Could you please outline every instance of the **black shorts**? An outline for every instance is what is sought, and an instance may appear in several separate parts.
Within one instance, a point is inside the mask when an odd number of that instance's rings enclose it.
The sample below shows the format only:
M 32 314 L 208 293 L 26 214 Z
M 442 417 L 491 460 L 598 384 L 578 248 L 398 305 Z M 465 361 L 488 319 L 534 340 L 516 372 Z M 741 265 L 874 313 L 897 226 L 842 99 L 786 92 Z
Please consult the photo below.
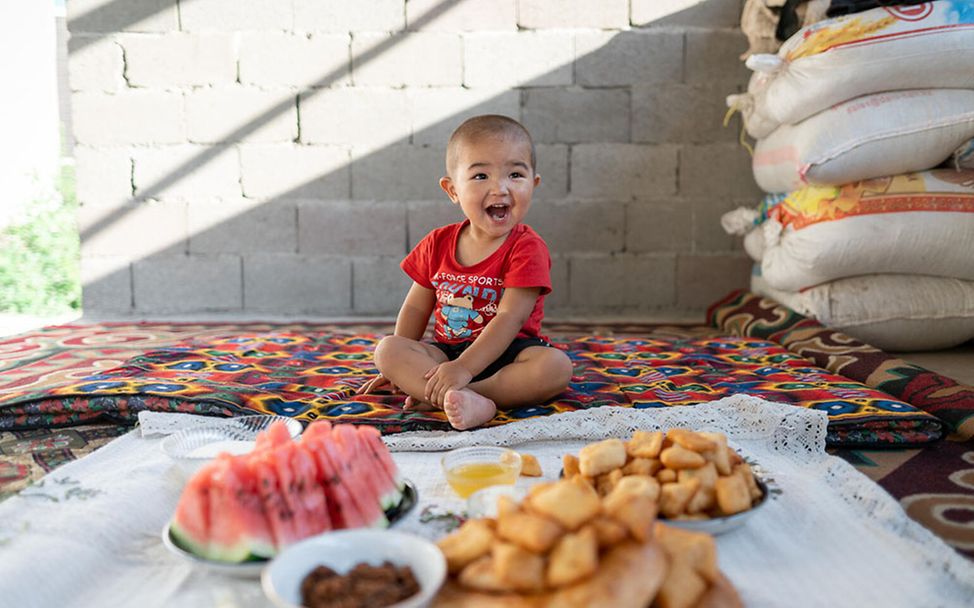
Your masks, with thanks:
M 550 343 L 540 338 L 532 337 L 528 338 L 515 338 L 507 349 L 493 362 L 489 365 L 479 374 L 473 378 L 471 382 L 483 380 L 495 374 L 502 368 L 512 363 L 521 352 L 527 348 L 534 346 L 552 347 Z M 448 344 L 434 341 L 433 345 L 443 352 L 450 361 L 456 360 L 474 341 L 455 344 Z

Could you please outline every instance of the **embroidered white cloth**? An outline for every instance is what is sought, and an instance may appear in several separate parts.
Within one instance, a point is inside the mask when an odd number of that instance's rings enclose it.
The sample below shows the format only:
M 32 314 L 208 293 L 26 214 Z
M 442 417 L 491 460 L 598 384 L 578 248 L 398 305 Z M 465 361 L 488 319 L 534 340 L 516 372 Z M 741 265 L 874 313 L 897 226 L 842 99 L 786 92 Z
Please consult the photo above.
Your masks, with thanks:
M 420 504 L 396 527 L 436 539 L 443 528 L 420 522 L 419 512 L 428 505 L 455 511 L 464 508 L 443 480 L 437 450 L 472 444 L 505 444 L 539 456 L 546 478 L 557 478 L 562 453 L 576 452 L 584 443 L 607 437 L 627 437 L 633 429 L 685 427 L 726 432 L 734 448 L 756 463 L 780 492 L 742 528 L 717 537 L 720 564 L 750 607 L 802 606 L 969 607 L 974 594 L 974 566 L 906 515 L 893 498 L 847 463 L 824 453 L 825 414 L 736 395 L 703 406 L 639 410 L 609 407 L 535 419 L 468 433 L 409 433 L 386 438 L 403 473 L 419 487 Z M 58 469 L 34 486 L 0 504 L 0 606 L 134 606 L 141 608 L 168 606 L 267 606 L 257 581 L 239 580 L 199 571 L 166 551 L 159 535 L 175 506 L 183 481 L 178 469 L 159 450 L 159 434 L 142 436 L 136 430 L 84 458 Z M 144 428 L 178 429 L 184 422 L 156 424 L 152 419 L 166 414 L 153 414 L 141 420 Z

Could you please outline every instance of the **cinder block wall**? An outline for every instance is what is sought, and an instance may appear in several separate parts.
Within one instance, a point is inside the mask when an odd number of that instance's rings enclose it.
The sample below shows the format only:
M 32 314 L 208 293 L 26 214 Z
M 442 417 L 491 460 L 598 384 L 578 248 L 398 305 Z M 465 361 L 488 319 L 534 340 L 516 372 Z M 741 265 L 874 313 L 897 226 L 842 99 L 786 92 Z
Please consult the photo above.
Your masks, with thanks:
M 490 111 L 519 118 L 535 135 L 543 183 L 527 221 L 545 237 L 554 255 L 554 292 L 548 302 L 549 317 L 692 317 L 731 288 L 746 286 L 749 263 L 735 240 L 722 233 L 718 220 L 723 211 L 758 200 L 746 152 L 736 143 L 738 124 L 722 129 L 723 97 L 744 87 L 748 74 L 737 57 L 747 46 L 738 28 L 741 0 L 175 0 L 68 0 L 69 67 L 80 215 L 85 313 L 98 316 L 239 313 L 246 315 L 349 316 L 394 314 L 409 284 L 397 262 L 430 228 L 462 218 L 438 188 L 447 136 L 465 117 Z

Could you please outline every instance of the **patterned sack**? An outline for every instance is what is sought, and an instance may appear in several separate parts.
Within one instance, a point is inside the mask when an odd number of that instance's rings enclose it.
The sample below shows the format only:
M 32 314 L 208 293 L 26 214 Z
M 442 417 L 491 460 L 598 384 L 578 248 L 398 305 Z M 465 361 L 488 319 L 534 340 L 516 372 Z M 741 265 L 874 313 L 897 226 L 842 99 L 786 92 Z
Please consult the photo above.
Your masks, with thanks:
M 756 217 L 759 232 L 748 237 L 762 240 L 762 244 L 749 243 L 748 253 L 760 254 L 762 276 L 771 288 L 793 292 L 840 278 L 861 275 L 890 273 L 931 275 L 974 280 L 974 171 L 937 170 L 873 179 L 837 187 L 808 187 L 791 193 Z
M 748 133 L 758 139 L 765 137 L 782 124 L 794 124 L 837 103 L 870 93 L 919 88 L 974 88 L 974 12 L 974 4 L 968 0 L 939 0 L 917 5 L 883 7 L 819 22 L 804 28 L 785 42 L 776 55 L 754 55 L 748 58 L 747 65 L 755 71 L 746 93 L 728 97 L 728 106 L 743 112 Z
M 958 89 L 918 89 L 866 95 L 847 101 L 820 112 L 794 125 L 782 125 L 756 145 L 752 165 L 756 183 L 767 192 L 786 192 L 812 185 L 838 185 L 882 176 L 927 170 L 940 164 L 961 144 L 974 136 L 974 90 Z

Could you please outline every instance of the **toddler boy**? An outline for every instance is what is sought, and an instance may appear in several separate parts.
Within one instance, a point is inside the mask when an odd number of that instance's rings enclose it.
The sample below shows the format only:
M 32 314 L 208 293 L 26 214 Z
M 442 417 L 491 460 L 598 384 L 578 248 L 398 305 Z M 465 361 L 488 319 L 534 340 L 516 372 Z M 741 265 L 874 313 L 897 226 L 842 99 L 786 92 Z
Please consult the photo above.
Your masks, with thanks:
M 446 157 L 447 176 L 440 179 L 440 186 L 466 217 L 466 221 L 432 230 L 400 264 L 413 281 L 397 317 L 394 335 L 385 337 L 375 349 L 375 361 L 380 374 L 358 390 L 364 395 L 387 384 L 407 394 L 407 409 L 423 402 L 444 410 L 453 428 L 469 429 L 491 421 L 497 410 L 543 402 L 563 391 L 570 381 L 573 366 L 565 353 L 551 346 L 540 332 L 544 298 L 551 290 L 549 252 L 540 236 L 521 222 L 530 207 L 534 189 L 539 185 L 533 141 L 525 128 L 515 120 L 499 115 L 483 115 L 466 120 L 450 137 Z M 432 313 L 434 317 L 434 344 L 420 342 Z

